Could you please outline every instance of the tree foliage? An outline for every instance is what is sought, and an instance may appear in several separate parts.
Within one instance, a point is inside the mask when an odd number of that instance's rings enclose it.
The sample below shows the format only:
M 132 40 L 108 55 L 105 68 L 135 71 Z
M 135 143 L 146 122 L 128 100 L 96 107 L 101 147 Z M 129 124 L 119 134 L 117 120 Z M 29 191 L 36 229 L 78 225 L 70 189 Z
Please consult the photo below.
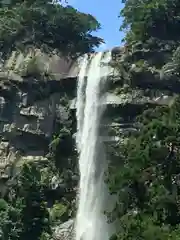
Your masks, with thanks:
M 41 176 L 40 172 L 35 165 L 29 165 L 25 164 L 22 169 L 16 180 L 14 178 L 14 184 L 10 186 L 8 195 L 5 197 L 6 201 L 3 198 L 0 202 L 0 232 L 2 240 L 18 240 L 31 239 L 40 240 L 42 233 L 50 233 L 50 229 L 49 214 L 45 202 L 44 187 L 41 181 Z
M 43 49 L 45 51 L 60 51 L 67 55 L 75 55 L 85 53 L 93 50 L 94 46 L 98 46 L 103 40 L 92 35 L 92 32 L 98 30 L 100 26 L 96 19 L 89 14 L 80 13 L 77 10 L 70 6 L 62 6 L 62 4 L 53 4 L 45 0 L 30 0 L 20 1 L 0 1 L 0 51 L 7 54 L 9 52 L 15 49 L 22 49 L 30 47 Z
M 5 240 L 27 240 L 29 239 L 38 240 L 52 239 L 51 232 L 52 224 L 55 224 L 57 220 L 61 222 L 72 216 L 74 207 L 72 201 L 75 197 L 74 183 L 78 180 L 73 181 L 76 155 L 73 145 L 71 126 L 64 128 L 65 124 L 60 122 L 60 128 L 59 133 L 55 138 L 50 145 L 50 156 L 46 167 L 39 168 L 38 164 L 25 164 L 17 176 L 13 176 L 8 182 L 9 186 L 8 192 L 0 202 L 0 239 Z M 100 28 L 100 23 L 91 15 L 82 13 L 68 5 L 64 6 L 61 1 L 33 0 L 0 0 L 0 56 L 6 58 L 15 50 L 19 50 L 26 54 L 31 49 L 39 49 L 50 54 L 63 54 L 66 56 L 75 57 L 88 52 L 93 52 L 95 47 L 104 41 L 92 34 Z M 31 70 L 29 65 L 28 71 L 34 70 L 33 74 L 37 74 L 36 68 L 32 68 L 36 62 L 31 62 Z M 49 215 L 48 207 L 53 208 L 51 219 Z M 52 186 L 52 177 L 58 177 L 54 181 L 56 187 Z
M 151 96 L 162 95 L 166 91 L 170 91 L 165 95 L 171 95 L 178 94 L 174 102 L 169 104 L 169 106 L 153 106 L 141 114 L 135 121 L 139 125 L 138 130 L 135 134 L 130 133 L 128 141 L 121 145 L 117 146 L 116 157 L 116 163 L 112 163 L 109 169 L 110 173 L 109 181 L 110 191 L 117 194 L 117 203 L 114 210 L 109 216 L 111 220 L 117 219 L 119 222 L 119 231 L 115 239 L 126 240 L 150 240 L 155 239 L 159 240 L 163 239 L 172 240 L 180 238 L 180 169 L 180 100 L 179 96 L 180 68 L 179 60 L 180 53 L 179 49 L 180 31 L 180 2 L 176 0 L 123 0 L 124 6 L 121 12 L 123 19 L 123 23 L 120 29 L 126 31 L 124 52 L 121 55 L 114 63 L 119 71 L 119 77 L 115 84 L 122 90 L 125 84 L 135 91 L 142 90 L 145 96 L 148 91 Z
M 180 184 L 179 180 L 180 166 L 180 99 L 179 96 L 171 107 L 159 107 L 147 110 L 140 116 L 138 120 L 143 126 L 136 137 L 131 136 L 128 141 L 127 145 L 122 148 L 119 168 L 115 167 L 111 167 L 110 182 L 110 189 L 118 195 L 118 200 L 116 208 L 113 214 L 119 219 L 120 223 L 119 239 L 179 239 L 180 235 Z
M 180 4 L 178 0 L 171 0 L 173 1 L 165 0 L 158 0 L 160 1 L 154 0 L 124 0 L 125 7 L 122 9 L 121 14 L 124 19 L 121 29 L 129 29 L 128 37 L 131 36 L 130 40 L 138 40 L 145 41 L 151 37 L 156 38 L 163 40 L 174 40 L 179 41 L 180 36 L 179 32 L 180 28 L 179 26 L 180 20 L 179 15 L 180 17 Z

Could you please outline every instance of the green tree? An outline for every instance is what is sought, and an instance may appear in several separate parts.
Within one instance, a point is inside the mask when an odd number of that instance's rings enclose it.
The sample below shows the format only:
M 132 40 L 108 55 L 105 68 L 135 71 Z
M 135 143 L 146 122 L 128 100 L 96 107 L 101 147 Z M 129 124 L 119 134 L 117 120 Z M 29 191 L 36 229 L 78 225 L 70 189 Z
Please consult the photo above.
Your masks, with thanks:
M 49 224 L 49 214 L 45 203 L 44 188 L 44 187 L 41 182 L 41 176 L 40 172 L 35 165 L 29 166 L 31 165 L 24 165 L 19 179 L 19 183 L 18 196 L 22 198 L 22 205 L 21 214 L 22 218 L 21 219 L 23 227 L 20 239 L 24 240 L 25 239 L 35 239 L 39 240 L 43 232 L 48 232 L 50 231 Z
M 180 183 L 179 181 L 180 163 L 180 99 L 179 96 L 171 107 L 159 107 L 147 110 L 138 119 L 142 126 L 141 130 L 135 137 L 131 136 L 128 142 L 121 151 L 120 166 L 110 167 L 110 190 L 117 194 L 118 198 L 117 204 L 112 216 L 119 219 L 120 223 L 120 230 L 118 235 L 118 239 L 144 239 L 148 240 L 155 239 L 179 239 L 180 235 L 179 229 L 180 217 Z
M 179 31 L 180 29 L 179 24 L 180 8 L 180 4 L 178 0 L 171 0 L 173 1 L 165 0 L 127 0 L 123 0 L 125 7 L 122 9 L 121 14 L 124 19 L 121 29 L 129 29 L 129 33 L 128 33 L 127 37 L 131 36 L 130 40 L 137 40 L 144 41 L 152 37 L 154 38 L 158 38 L 162 40 L 174 40 L 179 41 L 180 37 Z
M 98 46 L 103 40 L 92 35 L 92 32 L 98 30 L 100 26 L 96 19 L 92 15 L 81 13 L 69 5 L 64 7 L 60 4 L 53 4 L 48 1 L 42 0 L 34 1 L 36 0 L 26 0 L 24 1 L 10 1 L 9 4 L 5 4 L 5 6 L 1 0 L 0 17 L 0 51 L 6 54 L 15 49 L 22 49 L 30 47 L 36 47 L 48 52 L 56 50 L 58 52 L 62 52 L 67 55 L 75 56 L 86 52 L 93 51 L 94 46 Z
M 21 232 L 22 227 L 21 216 L 21 206 L 20 202 L 16 202 L 16 207 L 13 206 L 9 204 L 3 199 L 1 199 L 0 202 L 0 239 L 5 240 L 10 240 L 8 239 L 15 240 L 19 240 L 19 239 Z
M 40 172 L 37 167 L 33 164 L 31 165 L 25 164 L 22 168 L 20 173 L 14 181 L 14 185 L 11 185 L 9 191 L 9 195 L 6 202 L 2 199 L 0 202 L 0 231 L 2 240 L 17 240 L 32 239 L 39 240 L 42 236 L 46 235 L 51 234 L 50 227 L 49 213 L 48 212 L 45 200 L 44 189 L 45 187 L 41 181 L 41 176 Z

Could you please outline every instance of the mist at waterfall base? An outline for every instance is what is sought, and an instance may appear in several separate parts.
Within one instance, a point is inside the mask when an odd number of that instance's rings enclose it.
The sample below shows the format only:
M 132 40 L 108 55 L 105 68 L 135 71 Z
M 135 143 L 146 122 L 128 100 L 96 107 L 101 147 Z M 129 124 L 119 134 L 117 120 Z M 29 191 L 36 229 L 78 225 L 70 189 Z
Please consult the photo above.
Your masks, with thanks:
M 75 229 L 76 240 L 109 240 L 111 233 L 110 226 L 107 221 L 104 211 L 105 211 L 108 194 L 107 187 L 104 182 L 104 176 L 107 166 L 106 158 L 103 144 L 99 135 L 99 130 L 101 119 L 105 106 L 102 102 L 103 98 L 102 91 L 107 81 L 102 77 L 108 75 L 109 69 L 108 65 L 104 65 L 101 63 L 110 61 L 111 52 L 102 53 L 100 52 L 92 56 L 90 60 L 86 54 L 82 61 L 78 80 L 76 110 L 77 109 L 76 115 L 77 119 L 77 135 L 76 140 L 79 153 L 79 162 L 80 180 L 79 184 L 78 207 Z

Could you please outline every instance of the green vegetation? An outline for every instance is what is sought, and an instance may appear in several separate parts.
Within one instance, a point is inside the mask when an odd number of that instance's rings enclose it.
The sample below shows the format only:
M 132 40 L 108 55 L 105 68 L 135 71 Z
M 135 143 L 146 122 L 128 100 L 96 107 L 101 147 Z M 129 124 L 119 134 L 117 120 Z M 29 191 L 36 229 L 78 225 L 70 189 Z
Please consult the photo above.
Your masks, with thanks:
M 153 0 L 142 1 L 140 0 L 124 0 L 125 6 L 121 12 L 122 17 L 124 17 L 124 21 L 121 27 L 122 30 L 129 28 L 128 33 L 126 37 L 128 41 L 132 42 L 133 41 L 139 41 L 143 42 L 153 38 L 162 40 L 166 41 L 170 40 L 178 42 L 180 38 L 179 37 L 179 8 L 180 4 L 178 0 L 168 1 L 170 0 L 159 0 L 161 1 Z
M 26 0 L 24 1 L 0 1 L 0 51 L 6 55 L 15 49 L 23 50 L 29 48 L 38 48 L 49 53 L 53 51 L 64 53 L 66 55 L 76 56 L 86 52 L 92 51 L 94 46 L 98 46 L 103 40 L 92 35 L 91 32 L 97 30 L 100 26 L 99 24 L 93 16 L 82 13 L 79 12 L 70 6 L 64 7 L 60 4 L 52 4 L 48 1 L 44 0 L 30 1 L 32 0 Z
M 143 112 L 136 120 L 140 127 L 139 131 L 130 134 L 128 140 L 114 147 L 114 151 L 116 156 L 116 161 L 112 162 L 109 168 L 109 186 L 111 192 L 117 194 L 117 203 L 114 210 L 109 216 L 111 222 L 115 219 L 119 221 L 119 232 L 111 238 L 113 239 L 126 240 L 176 240 L 180 238 L 180 184 L 179 180 L 180 174 L 180 101 L 179 93 L 180 91 L 179 84 L 180 80 L 179 75 L 180 6 L 177 0 L 172 1 L 166 0 L 125 0 L 121 15 L 124 19 L 121 30 L 126 30 L 127 33 L 124 40 L 125 44 L 123 55 L 112 62 L 113 66 L 119 71 L 119 76 L 114 83 L 114 91 L 122 92 L 124 85 L 131 89 L 144 91 L 144 95 L 149 94 L 155 97 L 158 92 L 168 91 L 169 95 L 177 94 L 176 99 L 167 106 L 152 106 Z
M 121 109 L 112 107 L 115 112 L 115 121 L 119 123 L 123 122 L 130 125 L 132 120 L 136 122 L 137 131 L 127 133 L 120 143 L 107 146 L 107 151 L 113 160 L 109 167 L 108 183 L 111 193 L 117 195 L 117 202 L 114 210 L 109 215 L 109 221 L 119 220 L 119 232 L 110 240 L 176 240 L 180 238 L 180 98 L 180 4 L 178 0 L 124 0 L 124 7 L 120 14 L 124 19 L 121 29 L 127 32 L 124 40 L 125 46 L 119 56 L 112 61 L 112 66 L 117 69 L 119 74 L 112 82 L 111 91 L 118 95 L 126 97 L 130 99 L 160 96 L 163 93 L 175 96 L 170 104 L 166 106 L 149 105 L 145 106 L 130 102 L 127 110 L 125 102 Z M 42 167 L 37 164 L 23 165 L 20 172 L 9 181 L 9 188 L 0 201 L 0 240 L 47 240 L 52 239 L 52 228 L 73 217 L 76 210 L 74 202 L 77 183 L 77 154 L 74 147 L 73 133 L 74 123 L 70 115 L 66 123 L 60 121 L 57 125 L 55 134 L 49 147 L 48 161 Z M 0 1 L 0 50 L 6 59 L 14 49 L 23 52 L 37 48 L 49 54 L 57 53 L 72 57 L 76 57 L 86 52 L 91 52 L 102 42 L 100 38 L 93 36 L 92 32 L 98 30 L 100 26 L 94 17 L 79 12 L 70 6 L 63 7 L 61 3 L 52 4 L 44 0 Z M 40 73 L 34 56 L 27 64 L 24 75 L 38 75 L 38 79 L 50 79 L 46 72 Z M 68 110 L 68 94 L 62 92 L 61 104 Z M 110 134 L 114 135 L 118 134 L 119 128 L 111 128 Z
M 117 217 L 120 221 L 120 232 L 117 239 L 177 239 L 180 237 L 179 228 L 179 221 L 180 217 L 179 212 L 179 195 L 180 187 L 179 183 L 180 161 L 179 155 L 180 137 L 180 100 L 178 97 L 172 107 L 159 107 L 147 110 L 138 119 L 143 126 L 136 136 L 131 135 L 127 143 L 121 150 L 121 156 L 119 156 L 119 170 L 117 170 L 118 162 L 111 166 L 110 171 L 110 188 L 113 193 L 117 193 L 119 197 L 115 210 L 112 214 L 112 218 Z
M 23 239 L 47 240 L 52 238 L 52 227 L 56 226 L 61 223 L 67 220 L 74 215 L 73 208 L 74 210 L 74 203 L 73 201 L 75 197 L 74 182 L 72 181 L 73 167 L 71 167 L 71 171 L 65 170 L 66 164 L 63 169 L 63 164 L 57 168 L 55 165 L 56 162 L 53 153 L 45 167 L 36 163 L 24 164 L 18 174 L 9 180 L 9 187 L 2 199 L 0 199 L 0 239 L 5 240 L 25 240 Z M 52 182 L 53 178 L 55 178 L 54 187 Z M 63 157 L 63 150 L 61 154 Z
M 75 195 L 75 187 L 77 184 L 77 176 L 76 172 L 77 165 L 75 148 L 73 147 L 72 130 L 72 119 L 69 119 L 65 122 L 57 122 L 55 128 L 54 137 L 49 147 L 48 160 L 42 163 L 33 163 L 25 164 L 21 167 L 19 172 L 7 181 L 8 187 L 1 197 L 0 202 L 0 239 L 5 240 L 47 240 L 52 239 L 52 229 L 61 223 L 66 221 L 74 216 L 74 212 L 76 207 L 74 203 Z M 44 53 L 64 55 L 68 57 L 75 58 L 82 54 L 95 51 L 93 49 L 104 41 L 91 33 L 100 28 L 100 25 L 94 17 L 89 14 L 80 13 L 71 6 L 63 6 L 60 1 L 53 1 L 53 4 L 45 0 L 13 0 L 7 1 L 0 0 L 0 52 L 5 60 L 11 55 L 12 51 L 20 52 L 24 55 L 30 52 L 32 53 L 27 62 L 24 62 L 24 69 L 16 69 L 16 73 L 24 77 L 36 78 L 46 80 L 52 77 L 45 71 L 40 71 L 38 67 L 35 53 L 38 48 Z M 62 96 L 61 103 L 68 112 L 69 93 L 65 93 L 63 88 L 61 90 Z M 34 90 L 31 91 L 35 91 L 45 94 L 47 93 L 40 89 Z M 25 72 L 17 72 L 22 70 Z
M 14 179 L 14 183 L 9 188 L 5 198 L 0 200 L 0 216 L 1 214 L 0 223 L 1 240 L 11 239 L 15 240 L 20 239 L 40 239 L 42 233 L 50 234 L 49 214 L 46 207 L 45 201 L 46 199 L 44 193 L 45 186 L 41 182 L 41 175 L 39 169 L 34 165 L 24 165 L 19 175 Z
M 119 70 L 119 75 L 122 86 L 125 83 L 133 87 L 140 87 L 145 89 L 149 87 L 157 89 L 160 88 L 166 89 L 177 92 L 179 69 L 179 46 L 180 42 L 179 19 L 180 14 L 179 7 L 179 1 L 159 0 L 161 1 L 153 0 L 146 1 L 144 0 L 124 0 L 124 7 L 121 12 L 121 16 L 123 17 L 123 23 L 121 27 L 126 33 L 124 40 L 125 44 L 123 51 L 123 56 L 120 60 L 114 61 L 113 66 Z M 159 79 L 166 81 L 162 83 L 157 82 Z M 152 86 L 153 80 L 157 83 Z

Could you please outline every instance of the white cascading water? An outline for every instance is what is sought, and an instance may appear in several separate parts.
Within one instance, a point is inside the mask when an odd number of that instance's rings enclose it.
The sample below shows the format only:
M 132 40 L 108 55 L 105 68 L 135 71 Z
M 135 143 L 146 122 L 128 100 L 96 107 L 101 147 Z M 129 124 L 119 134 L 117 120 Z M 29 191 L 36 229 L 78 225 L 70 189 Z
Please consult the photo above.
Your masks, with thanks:
M 82 58 L 82 62 L 78 78 L 77 96 L 76 106 L 77 106 L 76 110 L 77 126 L 76 143 L 78 151 L 80 151 L 80 144 L 82 131 L 83 127 L 84 111 L 84 103 L 85 99 L 84 96 L 85 78 L 87 68 L 88 64 L 88 55 L 85 55 L 83 59 Z
M 92 56 L 92 57 L 89 63 L 87 55 L 83 59 L 79 75 L 77 94 L 77 101 L 76 105 L 77 109 L 77 147 L 79 151 L 79 161 L 80 181 L 79 185 L 78 208 L 76 219 L 76 224 L 75 228 L 76 232 L 76 240 L 109 240 L 109 228 L 104 211 L 105 200 L 107 191 L 104 181 L 104 174 L 106 167 L 105 155 L 102 144 L 99 137 L 99 129 L 101 117 L 104 109 L 105 104 L 101 104 L 101 91 L 105 83 L 102 81 L 102 76 L 107 76 L 109 70 L 107 66 L 100 65 L 104 61 L 109 61 L 111 53 L 107 52 L 108 53 L 98 53 Z M 86 91 L 83 91 L 85 84 L 87 78 Z

